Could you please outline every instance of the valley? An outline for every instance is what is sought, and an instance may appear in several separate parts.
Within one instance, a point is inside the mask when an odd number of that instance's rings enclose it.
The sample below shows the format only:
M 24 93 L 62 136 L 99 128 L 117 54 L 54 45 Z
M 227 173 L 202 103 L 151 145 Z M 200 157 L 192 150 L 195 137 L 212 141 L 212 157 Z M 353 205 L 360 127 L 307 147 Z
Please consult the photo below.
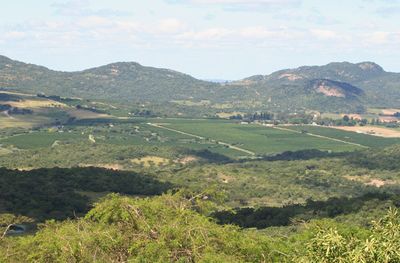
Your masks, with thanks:
M 0 263 L 400 263 L 400 35 L 399 22 L 400 0 L 317 1 L 313 0 L 154 0 L 150 1 L 104 0 L 65 0 L 17 1 L 4 0 L 1 5 L 0 36 Z
M 45 231 L 49 231 L 53 223 L 45 223 L 46 227 L 38 230 L 37 226 L 49 220 L 57 220 L 54 226 L 61 230 L 79 224 L 121 231 L 116 225 L 102 225 L 86 220 L 99 209 L 100 213 L 116 204 L 112 209 L 122 209 L 124 214 L 136 205 L 148 209 L 144 212 L 133 209 L 135 220 L 153 220 L 160 213 L 167 213 L 168 222 L 180 218 L 170 217 L 170 213 L 188 213 L 216 231 L 232 227 L 241 238 L 256 238 L 255 246 L 263 244 L 273 248 L 268 255 L 270 261 L 278 262 L 302 255 L 302 244 L 295 240 L 313 240 L 320 225 L 326 228 L 333 227 L 344 234 L 374 233 L 370 229 L 371 221 L 387 216 L 387 208 L 399 208 L 400 168 L 398 161 L 400 155 L 399 116 L 397 108 L 392 105 L 377 108 L 365 103 L 362 111 L 353 107 L 357 96 L 366 96 L 355 87 L 335 81 L 319 80 L 314 82 L 318 96 L 325 96 L 321 102 L 342 100 L 349 96 L 352 103 L 322 110 L 313 106 L 288 108 L 284 110 L 279 106 L 268 108 L 266 102 L 249 97 L 234 103 L 244 83 L 223 83 L 221 89 L 231 89 L 232 100 L 183 98 L 175 98 L 165 103 L 153 98 L 133 102 L 79 93 L 62 92 L 63 98 L 56 89 L 47 94 L 35 89 L 5 88 L 0 89 L 0 219 L 13 225 L 21 224 L 29 230 L 21 236 L 9 234 L 0 246 L 21 246 L 21 242 L 38 238 L 43 245 L 49 237 Z M 289 75 L 282 73 L 277 77 L 289 82 L 304 80 L 306 75 Z M 274 75 L 246 80 L 247 90 L 251 86 L 274 78 Z M 315 68 L 300 68 L 301 72 L 309 72 Z M 96 77 L 86 72 L 85 79 Z M 0 252 L 0 260 L 9 256 Z M 150 223 L 161 227 L 157 220 Z M 112 68 L 115 75 L 117 68 L 115 64 Z M 39 235 L 45 235 L 46 240 L 41 240 Z M 185 208 L 174 209 L 184 204 Z M 107 67 L 96 70 L 107 71 Z

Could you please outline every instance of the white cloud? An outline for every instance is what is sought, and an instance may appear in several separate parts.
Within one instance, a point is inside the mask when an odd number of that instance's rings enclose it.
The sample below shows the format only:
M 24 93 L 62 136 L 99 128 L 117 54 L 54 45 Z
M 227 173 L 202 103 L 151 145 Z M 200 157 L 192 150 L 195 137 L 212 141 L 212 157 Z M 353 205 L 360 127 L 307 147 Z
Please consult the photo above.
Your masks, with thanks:
M 17 40 L 22 39 L 26 37 L 26 33 L 25 32 L 15 31 L 8 31 L 10 32 L 6 32 L 3 37 L 8 40 Z
M 220 39 L 225 38 L 233 34 L 234 32 L 235 31 L 224 28 L 209 28 L 209 29 L 198 31 L 192 31 L 184 32 L 176 37 L 179 39 L 194 40 L 198 40 L 211 41 Z
M 121 10 L 109 9 L 95 9 L 90 6 L 94 2 L 91 0 L 69 0 L 61 3 L 55 3 L 51 6 L 54 8 L 56 14 L 58 15 L 71 17 L 88 16 L 106 16 L 110 17 L 121 16 L 126 16 L 131 13 Z
M 223 8 L 228 11 L 264 11 L 270 9 L 276 10 L 280 8 L 290 8 L 299 6 L 302 2 L 302 0 L 164 0 L 168 3 L 175 4 L 182 4 L 199 6 L 214 5 L 219 6 Z
M 296 0 L 190 0 L 192 1 L 188 1 L 188 2 L 204 4 L 280 4 L 295 3 L 299 2 Z
M 172 18 L 168 19 L 162 20 L 158 23 L 157 27 L 158 31 L 165 33 L 176 33 L 186 28 L 186 26 L 183 22 L 179 20 L 174 18 Z
M 37 21 L 29 21 L 6 28 L 0 28 L 0 40 L 3 45 L 31 45 L 43 48 L 50 47 L 56 47 L 61 49 L 65 47 L 89 47 L 94 45 L 106 48 L 113 48 L 117 45 L 126 48 L 139 46 L 151 49 L 170 48 L 222 48 L 231 47 L 237 49 L 239 53 L 242 50 L 256 48 L 294 49 L 305 50 L 313 49 L 326 50 L 334 47 L 340 49 L 357 48 L 361 46 L 374 47 L 393 45 L 400 43 L 400 34 L 396 32 L 391 32 L 360 28 L 348 31 L 335 27 L 309 28 L 292 26 L 268 26 L 257 24 L 252 26 L 228 25 L 207 26 L 207 24 L 197 25 L 172 17 L 153 21 L 139 20 L 129 17 L 111 17 L 95 15 L 65 19 Z M 239 0 L 194 0 L 210 3 L 244 2 Z M 274 0 L 258 1 L 249 0 L 252 2 L 279 2 Z
M 330 30 L 318 29 L 311 29 L 310 31 L 312 35 L 318 38 L 323 39 L 333 39 L 338 37 L 338 34 L 334 31 Z
M 370 44 L 387 45 L 393 44 L 394 45 L 398 45 L 400 42 L 400 31 L 398 32 L 376 31 L 366 35 L 365 38 L 366 42 Z
M 239 37 L 243 37 L 246 39 L 251 39 L 255 40 L 260 39 L 281 40 L 294 39 L 298 39 L 304 37 L 304 32 L 301 30 L 292 29 L 281 27 L 283 28 L 273 29 L 269 29 L 265 27 L 259 26 L 256 26 L 252 27 L 246 27 L 239 30 Z
M 89 28 L 108 27 L 112 26 L 116 23 L 112 21 L 114 20 L 98 16 L 88 16 L 90 17 L 86 17 L 79 20 L 78 21 L 77 25 L 84 28 Z

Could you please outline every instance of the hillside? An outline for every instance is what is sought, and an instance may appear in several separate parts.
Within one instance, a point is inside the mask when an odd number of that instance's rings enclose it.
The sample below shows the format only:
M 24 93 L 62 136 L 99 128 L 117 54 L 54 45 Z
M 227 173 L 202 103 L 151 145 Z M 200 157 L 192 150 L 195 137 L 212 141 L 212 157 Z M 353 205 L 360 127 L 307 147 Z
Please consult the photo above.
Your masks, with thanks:
M 257 75 L 238 81 L 226 83 L 215 83 L 196 79 L 188 75 L 171 70 L 148 67 L 132 62 L 121 62 L 76 72 L 65 72 L 55 71 L 39 66 L 15 61 L 0 55 L 0 88 L 34 93 L 110 101 L 128 104 L 134 102 L 161 103 L 170 102 L 181 105 L 190 106 L 206 106 L 212 109 L 241 110 L 251 109 L 256 110 L 266 109 L 280 111 L 295 111 L 301 109 L 309 109 L 326 111 L 359 112 L 370 106 L 379 107 L 396 107 L 400 100 L 400 74 L 386 72 L 377 64 L 370 62 L 354 64 L 346 62 L 340 63 L 333 63 L 323 66 L 308 66 L 292 69 L 278 71 L 269 75 Z
M 285 107 L 292 107 L 323 108 L 331 110 L 339 109 L 343 108 L 349 110 L 359 110 L 366 106 L 385 107 L 396 107 L 400 101 L 400 74 L 387 72 L 380 66 L 372 62 L 365 62 L 354 64 L 347 62 L 341 63 L 331 63 L 324 66 L 305 66 L 294 69 L 281 70 L 268 75 L 256 75 L 234 83 L 237 85 L 244 85 L 255 88 L 259 92 L 266 95 L 271 103 Z
M 44 93 L 48 95 L 56 95 L 70 97 L 78 97 L 111 100 L 138 101 L 168 101 L 174 99 L 206 98 L 211 97 L 217 86 L 216 84 L 198 80 L 188 75 L 167 69 L 159 69 L 141 66 L 140 64 L 132 62 L 115 63 L 99 67 L 77 72 L 64 72 L 54 71 L 43 67 L 16 61 L 0 56 L 0 87 L 35 93 Z

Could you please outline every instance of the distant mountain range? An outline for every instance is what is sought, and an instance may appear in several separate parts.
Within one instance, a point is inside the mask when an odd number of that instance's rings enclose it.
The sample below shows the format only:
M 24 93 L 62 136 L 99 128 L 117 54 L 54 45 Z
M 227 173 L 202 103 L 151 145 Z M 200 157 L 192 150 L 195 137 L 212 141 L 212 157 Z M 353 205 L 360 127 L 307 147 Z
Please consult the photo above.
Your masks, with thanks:
M 218 83 L 209 81 L 198 80 L 188 75 L 171 70 L 148 67 L 132 62 L 115 63 L 91 69 L 75 72 L 68 72 L 54 71 L 44 67 L 12 60 L 0 55 L 0 88 L 35 93 L 111 101 L 117 101 L 122 103 L 139 102 L 161 103 L 175 101 L 208 101 L 212 104 L 224 104 L 228 107 L 255 108 L 274 110 L 287 110 L 310 109 L 324 111 L 345 111 L 349 112 L 360 111 L 369 106 L 380 107 L 400 107 L 400 73 L 392 73 L 384 71 L 380 66 L 372 62 L 365 62 L 354 64 L 346 62 L 329 64 L 324 66 L 308 66 L 278 71 L 268 75 L 256 75 L 239 81 Z

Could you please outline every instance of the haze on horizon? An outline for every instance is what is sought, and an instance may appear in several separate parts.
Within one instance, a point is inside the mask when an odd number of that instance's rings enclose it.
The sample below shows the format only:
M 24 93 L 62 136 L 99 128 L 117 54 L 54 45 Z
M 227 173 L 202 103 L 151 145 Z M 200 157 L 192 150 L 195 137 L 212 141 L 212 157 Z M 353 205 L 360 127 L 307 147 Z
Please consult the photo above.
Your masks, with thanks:
M 48 0 L 36 1 L 18 0 L 16 1 L 4 1 L 0 21 L 0 54 L 22 61 L 46 66 L 52 69 L 68 71 L 80 70 L 119 61 L 134 61 L 147 66 L 170 68 L 204 79 L 238 79 L 257 74 L 267 74 L 283 68 L 291 68 L 303 65 L 320 65 L 335 61 L 347 61 L 351 62 L 372 61 L 381 65 L 385 70 L 400 72 L 400 65 L 398 61 L 400 54 L 400 31 L 398 27 L 398 17 L 400 13 L 400 0 L 356 0 L 352 1 L 340 0 L 333 1 L 303 0 L 154 0 L 148 1 L 110 0 Z

